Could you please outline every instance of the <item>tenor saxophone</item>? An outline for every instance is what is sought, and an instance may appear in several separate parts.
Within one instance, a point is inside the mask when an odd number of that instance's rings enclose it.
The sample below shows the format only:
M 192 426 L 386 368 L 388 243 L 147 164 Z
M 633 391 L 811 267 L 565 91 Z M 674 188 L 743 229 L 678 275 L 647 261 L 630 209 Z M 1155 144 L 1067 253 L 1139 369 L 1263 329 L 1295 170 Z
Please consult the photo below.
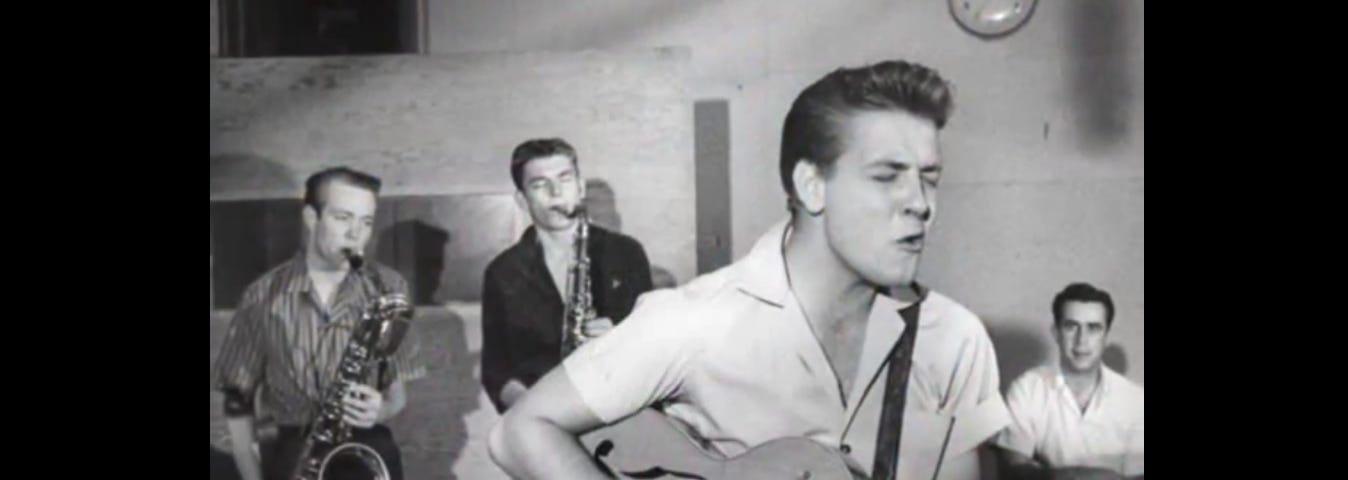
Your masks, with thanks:
M 354 275 L 358 275 L 367 294 L 373 292 L 378 295 L 368 304 L 345 349 L 334 380 L 325 392 L 320 408 L 312 422 L 290 476 L 291 480 L 327 480 L 331 465 L 338 463 L 350 463 L 348 459 L 356 460 L 355 464 L 363 466 L 369 480 L 391 480 L 386 461 L 373 449 L 363 444 L 351 441 L 351 425 L 344 421 L 343 398 L 353 384 L 365 383 L 379 360 L 386 358 L 396 351 L 403 339 L 411 322 L 413 311 L 405 295 L 387 291 L 377 270 L 373 268 L 363 269 L 364 260 L 361 255 L 350 250 L 344 250 Z
M 562 339 L 562 352 L 563 359 L 589 339 L 583 332 L 584 323 L 594 317 L 590 276 L 590 259 L 588 253 L 588 245 L 590 225 L 587 210 L 582 204 L 574 210 L 572 216 L 577 219 L 578 225 L 574 248 L 574 262 L 569 271 L 569 289 L 564 312 Z

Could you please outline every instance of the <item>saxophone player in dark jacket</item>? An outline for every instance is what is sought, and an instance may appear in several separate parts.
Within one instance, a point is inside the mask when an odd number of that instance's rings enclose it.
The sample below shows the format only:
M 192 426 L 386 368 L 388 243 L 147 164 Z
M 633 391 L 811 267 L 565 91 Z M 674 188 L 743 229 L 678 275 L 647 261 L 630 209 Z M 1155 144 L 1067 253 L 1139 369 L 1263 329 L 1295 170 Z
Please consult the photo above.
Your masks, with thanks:
M 533 222 L 517 243 L 496 257 L 484 273 L 482 309 L 483 340 L 482 355 L 482 383 L 498 413 L 503 413 L 528 387 L 561 362 L 568 273 L 576 258 L 573 248 L 579 219 L 571 215 L 584 199 L 585 189 L 574 148 L 562 139 L 532 139 L 519 145 L 512 154 L 511 173 L 517 189 L 516 199 L 528 211 Z M 590 290 L 596 317 L 582 326 L 585 337 L 602 336 L 631 312 L 638 296 L 652 289 L 651 267 L 643 247 L 634 238 L 590 224 L 588 242 Z

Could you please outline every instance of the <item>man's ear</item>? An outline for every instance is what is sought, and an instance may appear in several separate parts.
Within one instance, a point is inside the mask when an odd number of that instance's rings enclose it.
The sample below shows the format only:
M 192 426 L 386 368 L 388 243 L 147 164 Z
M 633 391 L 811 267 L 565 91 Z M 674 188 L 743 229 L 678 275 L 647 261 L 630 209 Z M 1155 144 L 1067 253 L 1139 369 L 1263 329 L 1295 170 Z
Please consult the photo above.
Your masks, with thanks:
M 314 206 L 306 204 L 302 210 L 302 220 L 306 229 L 312 230 L 317 222 L 318 216 L 318 212 Z
M 826 185 L 823 173 L 813 162 L 802 159 L 797 162 L 793 171 L 792 179 L 798 200 L 803 209 L 812 216 L 816 216 L 822 213 L 826 206 Z
M 514 198 L 518 206 L 525 211 L 528 211 L 528 205 L 525 196 L 521 190 L 517 189 L 515 193 Z

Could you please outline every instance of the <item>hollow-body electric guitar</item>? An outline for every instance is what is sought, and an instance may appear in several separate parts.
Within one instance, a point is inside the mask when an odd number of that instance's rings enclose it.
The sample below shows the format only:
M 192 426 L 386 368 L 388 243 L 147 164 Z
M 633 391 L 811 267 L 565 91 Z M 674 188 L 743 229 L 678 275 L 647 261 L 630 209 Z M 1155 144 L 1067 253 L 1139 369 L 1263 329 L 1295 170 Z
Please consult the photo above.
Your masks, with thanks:
M 653 409 L 648 408 L 621 421 L 583 435 L 581 441 L 598 466 L 612 477 L 624 479 L 691 479 L 714 480 L 722 479 L 765 480 L 771 479 L 852 480 L 866 478 L 850 468 L 839 451 L 807 438 L 791 437 L 773 440 L 734 457 L 727 457 L 706 448 L 685 431 L 676 421 Z

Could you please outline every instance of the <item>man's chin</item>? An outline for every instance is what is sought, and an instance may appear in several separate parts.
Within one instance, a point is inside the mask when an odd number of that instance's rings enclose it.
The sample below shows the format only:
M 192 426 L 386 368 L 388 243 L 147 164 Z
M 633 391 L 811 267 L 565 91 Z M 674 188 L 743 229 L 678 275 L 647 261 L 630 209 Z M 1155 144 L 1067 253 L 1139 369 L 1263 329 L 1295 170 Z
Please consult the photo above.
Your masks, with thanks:
M 1077 360 L 1073 359 L 1068 362 L 1069 367 L 1075 372 L 1080 373 L 1087 373 L 1096 370 L 1100 365 L 1100 361 L 1084 360 Z
M 917 297 L 914 288 L 914 283 L 910 277 L 900 277 L 894 276 L 886 277 L 868 276 L 863 279 L 871 286 L 877 288 L 888 293 L 888 295 L 905 301 L 915 300 Z
M 915 279 L 915 273 L 909 270 L 897 269 L 886 271 L 874 274 L 866 275 L 868 281 L 876 285 L 893 288 L 910 288 L 914 285 Z

